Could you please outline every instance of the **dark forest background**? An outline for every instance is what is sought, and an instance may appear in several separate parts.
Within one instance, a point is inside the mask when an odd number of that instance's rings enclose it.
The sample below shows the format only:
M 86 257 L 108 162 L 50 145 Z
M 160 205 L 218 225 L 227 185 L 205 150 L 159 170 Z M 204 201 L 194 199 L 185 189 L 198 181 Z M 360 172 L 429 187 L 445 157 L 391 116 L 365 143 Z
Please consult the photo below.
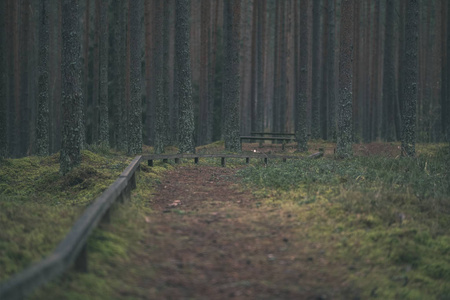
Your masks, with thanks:
M 79 0 L 80 63 L 82 75 L 83 146 L 103 144 L 126 151 L 131 88 L 136 82 L 130 81 L 131 57 L 136 54 L 141 62 L 140 75 L 142 134 L 143 143 L 152 146 L 161 142 L 164 146 L 178 144 L 180 115 L 176 73 L 176 1 L 138 1 L 137 14 L 130 9 L 131 0 Z M 336 140 L 341 11 L 341 0 L 242 0 L 233 10 L 238 26 L 239 48 L 239 123 L 241 135 L 249 135 L 251 131 L 296 132 L 296 102 L 299 91 L 300 53 L 307 53 L 306 122 L 307 133 L 311 139 Z M 0 81 L 0 156 L 15 157 L 45 153 L 38 149 L 48 146 L 48 154 L 61 150 L 63 113 L 62 108 L 62 1 L 32 0 L 0 0 L 0 7 Z M 353 61 L 353 142 L 396 141 L 401 140 L 402 112 L 405 99 L 403 84 L 405 52 L 405 9 L 407 0 L 365 0 L 354 2 Z M 190 0 L 190 36 L 189 34 L 195 145 L 200 145 L 223 139 L 226 108 L 223 88 L 228 60 L 225 54 L 226 28 L 224 1 Z M 449 69 L 450 0 L 419 0 L 417 101 L 416 110 L 416 141 L 421 142 L 442 142 L 449 134 L 450 110 Z M 48 75 L 48 101 L 46 107 L 39 109 L 39 69 L 45 67 Z M 131 20 L 139 20 L 138 33 L 142 41 L 137 49 L 130 46 Z M 49 115 L 42 139 L 42 112 Z M 307 30 L 307 43 L 302 44 L 299 37 L 302 30 Z M 40 59 L 44 46 L 48 52 L 45 66 Z M 42 33 L 48 31 L 48 44 Z

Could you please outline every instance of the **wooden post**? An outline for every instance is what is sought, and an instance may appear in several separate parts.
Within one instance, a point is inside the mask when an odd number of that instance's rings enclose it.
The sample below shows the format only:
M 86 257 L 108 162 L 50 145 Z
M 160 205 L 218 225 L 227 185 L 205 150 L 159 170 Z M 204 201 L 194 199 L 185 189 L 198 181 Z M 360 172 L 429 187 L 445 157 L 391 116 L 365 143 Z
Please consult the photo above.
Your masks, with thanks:
M 264 159 L 264 162 L 267 166 L 268 162 L 268 158 L 266 156 Z
M 194 159 L 194 163 L 197 164 L 199 163 L 199 157 L 195 157 Z
M 246 157 L 246 164 L 249 164 L 250 158 L 248 157 Z
M 175 159 L 175 163 L 178 164 L 179 164 L 180 160 L 178 157 L 176 158 Z
M 134 174 L 132 175 L 129 183 L 131 190 L 136 188 L 136 173 L 132 173 Z
M 153 160 L 148 160 L 148 166 L 153 167 Z
M 225 157 L 221 157 L 221 166 L 224 167 L 225 167 L 226 164 Z
M 282 140 L 282 151 L 286 150 L 285 149 L 286 140 Z
M 87 244 L 85 243 L 81 251 L 75 261 L 74 266 L 74 267 L 77 272 L 87 273 L 88 271 L 87 251 Z

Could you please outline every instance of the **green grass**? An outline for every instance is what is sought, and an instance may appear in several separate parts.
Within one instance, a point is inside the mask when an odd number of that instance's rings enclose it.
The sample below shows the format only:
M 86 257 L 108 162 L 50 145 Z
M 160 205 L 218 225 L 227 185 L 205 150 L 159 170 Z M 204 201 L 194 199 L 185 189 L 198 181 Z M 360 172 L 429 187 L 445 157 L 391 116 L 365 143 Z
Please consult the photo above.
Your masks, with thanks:
M 348 280 L 351 285 L 359 288 L 364 298 L 377 297 L 381 299 L 450 299 L 450 156 L 448 152 L 448 146 L 427 148 L 422 146 L 421 150 L 423 154 L 416 158 L 357 157 L 347 160 L 322 159 L 318 160 L 301 160 L 289 163 L 274 164 L 269 167 L 255 166 L 241 170 L 239 174 L 246 185 L 252 189 L 256 195 L 261 196 L 263 205 L 272 205 L 291 212 L 295 211 L 299 222 L 303 224 L 299 231 L 305 231 L 310 240 L 317 241 L 330 255 L 326 258 L 349 266 L 351 271 Z

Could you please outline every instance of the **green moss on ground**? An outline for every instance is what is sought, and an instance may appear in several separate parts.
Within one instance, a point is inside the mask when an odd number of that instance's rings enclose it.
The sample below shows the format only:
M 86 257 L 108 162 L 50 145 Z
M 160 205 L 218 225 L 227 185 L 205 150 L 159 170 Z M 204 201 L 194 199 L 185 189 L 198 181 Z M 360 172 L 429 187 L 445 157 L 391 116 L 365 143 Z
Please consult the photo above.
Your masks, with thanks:
M 57 154 L 47 157 L 27 157 L 19 159 L 4 159 L 0 161 L 0 229 L 0 270 L 0 280 L 3 280 L 34 262 L 39 260 L 51 252 L 57 244 L 65 235 L 81 212 L 114 181 L 131 160 L 131 158 L 110 151 L 100 154 L 89 151 L 82 151 L 82 165 L 63 176 L 59 172 L 59 155 Z
M 302 225 L 297 229 L 299 234 L 316 243 L 327 253 L 327 259 L 348 266 L 347 283 L 360 289 L 362 299 L 377 297 L 381 299 L 450 299 L 450 206 L 450 154 L 445 146 L 419 145 L 417 158 L 356 157 L 349 160 L 301 160 L 286 164 L 274 164 L 269 168 L 254 166 L 240 171 L 241 178 L 262 200 L 262 205 L 274 206 L 295 216 Z

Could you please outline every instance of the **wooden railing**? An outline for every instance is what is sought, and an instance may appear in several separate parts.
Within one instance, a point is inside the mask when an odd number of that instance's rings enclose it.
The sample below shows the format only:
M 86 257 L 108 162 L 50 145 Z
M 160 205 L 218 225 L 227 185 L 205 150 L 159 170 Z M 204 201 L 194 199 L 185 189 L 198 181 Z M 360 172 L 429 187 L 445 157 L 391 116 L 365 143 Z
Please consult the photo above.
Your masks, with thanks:
M 137 156 L 120 175 L 115 182 L 96 199 L 83 213 L 73 226 L 70 231 L 51 254 L 39 262 L 12 277 L 4 282 L 0 283 L 0 300 L 22 299 L 40 286 L 48 282 L 64 272 L 74 264 L 75 270 L 86 272 L 88 263 L 87 242 L 89 236 L 101 220 L 109 220 L 109 214 L 112 204 L 118 201 L 123 202 L 130 198 L 132 189 L 136 188 L 136 172 L 139 170 L 141 161 L 148 161 L 148 166 L 153 166 L 153 160 L 162 160 L 166 163 L 169 159 L 173 159 L 175 163 L 179 163 L 181 159 L 194 159 L 194 163 L 198 163 L 200 158 L 221 158 L 221 165 L 225 166 L 227 158 L 238 158 L 245 159 L 245 163 L 249 163 L 251 159 L 262 159 L 266 165 L 269 159 L 281 159 L 285 161 L 288 159 L 299 159 L 299 156 L 284 156 L 260 154 L 242 155 L 244 154 L 189 154 L 155 155 L 147 155 Z M 318 154 L 317 153 L 310 156 L 311 158 Z

